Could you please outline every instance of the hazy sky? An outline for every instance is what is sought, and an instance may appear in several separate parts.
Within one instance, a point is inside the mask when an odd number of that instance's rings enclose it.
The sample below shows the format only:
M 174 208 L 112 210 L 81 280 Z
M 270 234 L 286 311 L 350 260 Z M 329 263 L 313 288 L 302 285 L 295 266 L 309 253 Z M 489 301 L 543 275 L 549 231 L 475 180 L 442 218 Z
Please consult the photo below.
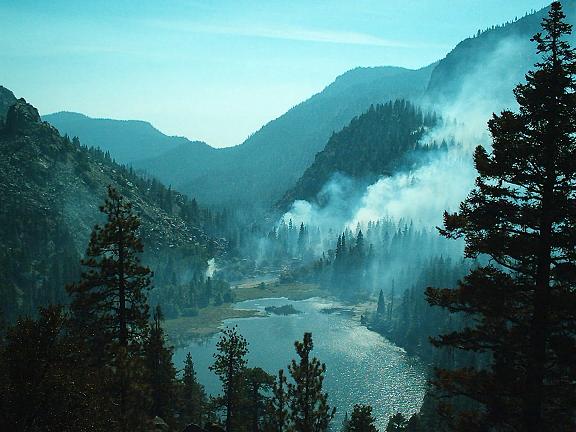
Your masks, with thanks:
M 549 2 L 541 0 L 358 0 L 344 1 L 304 0 L 97 0 L 0 0 L 0 83 L 37 106 L 42 114 L 63 110 L 81 112 L 94 117 L 148 120 L 165 133 L 203 140 L 217 147 L 238 144 L 266 123 L 323 88 L 345 71 L 358 66 L 394 65 L 417 68 L 444 57 L 456 43 L 481 29 L 522 16 L 527 11 L 546 6 Z

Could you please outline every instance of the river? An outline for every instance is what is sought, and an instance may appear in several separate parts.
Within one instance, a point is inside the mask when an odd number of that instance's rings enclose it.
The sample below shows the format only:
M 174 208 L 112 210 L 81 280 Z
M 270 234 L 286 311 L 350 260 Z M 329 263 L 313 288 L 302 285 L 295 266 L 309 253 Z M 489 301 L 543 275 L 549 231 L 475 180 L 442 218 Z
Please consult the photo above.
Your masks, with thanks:
M 286 368 L 291 359 L 295 357 L 294 341 L 303 337 L 304 332 L 312 332 L 314 347 L 312 353 L 327 365 L 325 388 L 329 395 L 329 404 L 337 407 L 337 415 L 332 424 L 332 430 L 339 430 L 345 412 L 350 412 L 354 403 L 371 404 L 379 431 L 384 431 L 389 416 L 399 411 L 406 416 L 418 411 L 422 402 L 426 386 L 427 368 L 418 358 L 412 357 L 380 335 L 365 328 L 349 312 L 341 311 L 326 313 L 326 309 L 339 306 L 326 299 L 315 298 L 301 301 L 292 301 L 285 299 L 259 299 L 237 303 L 236 308 L 263 310 L 268 306 L 279 306 L 290 304 L 301 313 L 296 315 L 259 317 L 227 320 L 224 325 L 230 326 L 237 325 L 240 332 L 249 342 L 248 366 L 261 367 L 273 375 L 281 368 Z M 218 334 L 206 340 L 192 342 L 189 346 L 176 350 L 174 357 L 176 366 L 181 369 L 187 352 L 191 351 L 199 381 L 205 386 L 208 393 L 217 394 L 221 388 L 216 376 L 207 369 L 212 362 Z

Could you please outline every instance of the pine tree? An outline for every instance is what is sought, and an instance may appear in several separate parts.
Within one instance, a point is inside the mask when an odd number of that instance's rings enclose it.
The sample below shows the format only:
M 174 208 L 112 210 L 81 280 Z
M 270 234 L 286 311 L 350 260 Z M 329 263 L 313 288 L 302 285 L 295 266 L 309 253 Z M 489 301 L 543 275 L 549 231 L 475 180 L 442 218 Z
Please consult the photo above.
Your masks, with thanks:
M 238 333 L 237 327 L 223 329 L 217 345 L 218 352 L 214 354 L 214 363 L 210 366 L 210 370 L 216 373 L 222 383 L 224 394 L 223 401 L 226 411 L 226 432 L 231 432 L 233 428 L 234 420 L 239 403 L 239 398 L 241 393 L 243 372 L 246 366 L 246 361 L 245 357 L 248 351 L 247 343 L 244 337 Z
M 288 388 L 290 403 L 290 419 L 293 429 L 298 432 L 324 432 L 328 430 L 329 424 L 335 413 L 335 407 L 331 410 L 328 404 L 328 394 L 324 393 L 322 388 L 326 366 L 314 357 L 310 359 L 310 353 L 313 348 L 312 333 L 304 333 L 303 342 L 295 341 L 296 351 L 301 360 L 293 360 L 289 367 L 289 371 L 294 383 L 289 383 Z
M 389 417 L 389 421 L 386 428 L 386 432 L 402 432 L 406 431 L 408 426 L 408 422 L 402 413 L 397 413 Z
M 378 432 L 374 424 L 375 420 L 372 415 L 372 407 L 369 405 L 365 405 L 355 404 L 349 421 L 347 425 L 346 432 Z
M 385 301 L 384 299 L 383 290 L 380 290 L 379 296 L 378 298 L 377 309 L 376 311 L 377 315 L 381 317 L 385 315 L 386 309 Z
M 359 257 L 363 257 L 365 253 L 365 245 L 364 236 L 361 230 L 361 228 L 358 232 L 356 240 L 355 252 Z
M 289 426 L 288 407 L 289 403 L 288 396 L 287 380 L 284 374 L 284 370 L 280 369 L 272 387 L 272 398 L 270 404 L 271 427 L 270 429 L 275 432 L 284 432 L 288 430 Z
M 262 391 L 267 392 L 272 388 L 274 381 L 274 377 L 267 373 L 262 369 L 258 367 L 256 368 L 247 368 L 244 373 L 246 400 L 246 409 L 242 411 L 247 414 L 247 418 L 249 421 L 249 429 L 253 432 L 258 432 L 260 428 L 261 419 L 264 414 L 267 403 L 267 397 L 261 393 Z
M 303 223 L 301 223 L 299 231 L 297 243 L 298 249 L 298 253 L 302 258 L 304 255 L 306 250 L 308 238 L 307 240 L 307 231 Z
M 205 397 L 206 399 L 204 388 L 197 380 L 191 353 L 188 352 L 185 360 L 182 381 L 181 404 L 181 414 L 183 418 L 183 422 L 187 424 L 194 423 L 201 427 L 206 403 L 205 402 Z
M 438 370 L 436 385 L 450 395 L 464 395 L 481 405 L 479 409 L 464 412 L 456 423 L 461 429 L 474 430 L 570 431 L 576 428 L 576 393 L 573 385 L 576 374 L 576 325 L 574 320 L 576 271 L 574 245 L 576 241 L 576 95 L 576 55 L 565 39 L 572 29 L 565 19 L 560 2 L 554 2 L 542 24 L 544 32 L 533 37 L 543 58 L 526 76 L 526 83 L 516 86 L 515 95 L 520 107 L 519 113 L 505 111 L 489 120 L 489 128 L 493 138 L 492 153 L 479 146 L 475 153 L 475 165 L 479 174 L 475 188 L 462 204 L 457 214 L 445 214 L 445 229 L 440 232 L 449 238 L 465 237 L 467 257 L 489 256 L 492 263 L 473 269 L 457 289 L 427 289 L 428 301 L 451 311 L 470 314 L 469 327 L 434 339 L 435 345 L 487 353 L 491 361 L 490 367 L 481 369 Z
M 120 430 L 127 430 L 131 422 L 140 420 L 142 416 L 128 412 L 134 410 L 139 412 L 144 408 L 143 399 L 143 342 L 147 337 L 149 315 L 145 292 L 150 286 L 150 270 L 140 264 L 139 255 L 143 250 L 142 242 L 138 236 L 139 220 L 132 210 L 132 205 L 113 188 L 109 186 L 106 200 L 99 210 L 108 217 L 105 226 L 95 226 L 82 264 L 86 269 L 82 274 L 81 281 L 66 287 L 72 299 L 72 330 L 89 353 L 89 357 L 83 360 L 93 367 L 108 367 L 116 382 L 112 390 L 118 401 Z
M 168 423 L 173 423 L 174 412 L 176 395 L 175 396 L 176 386 L 176 370 L 172 361 L 172 356 L 173 352 L 172 348 L 167 346 L 164 331 L 161 324 L 163 318 L 160 306 L 157 306 L 154 314 L 149 336 L 145 344 L 145 355 L 147 374 L 147 383 L 150 389 L 152 403 L 151 408 L 151 417 L 160 417 Z

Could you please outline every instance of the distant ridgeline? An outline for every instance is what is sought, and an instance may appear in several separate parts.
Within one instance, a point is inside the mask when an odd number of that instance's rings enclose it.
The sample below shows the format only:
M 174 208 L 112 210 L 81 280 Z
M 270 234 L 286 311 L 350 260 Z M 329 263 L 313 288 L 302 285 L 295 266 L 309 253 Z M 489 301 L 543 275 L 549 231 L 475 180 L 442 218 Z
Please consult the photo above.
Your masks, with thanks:
M 391 100 L 402 98 L 414 100 L 424 93 L 430 77 L 432 66 L 416 70 L 395 67 L 356 68 L 343 74 L 319 93 L 292 108 L 251 135 L 240 145 L 228 148 L 212 148 L 202 143 L 183 141 L 174 147 L 165 137 L 158 141 L 166 144 L 164 153 L 158 156 L 150 155 L 148 160 L 138 160 L 145 152 L 130 156 L 134 167 L 149 172 L 164 182 L 208 205 L 230 208 L 267 209 L 280 199 L 295 183 L 314 159 L 314 155 L 323 149 L 333 132 L 342 129 L 355 117 L 363 113 L 373 104 L 385 103 Z M 140 122 L 131 126 L 129 122 L 105 121 L 75 116 L 69 113 L 58 113 L 44 117 L 62 132 L 89 139 L 90 144 L 105 149 L 110 147 L 103 137 L 111 135 L 113 128 L 124 136 L 136 133 L 136 125 L 139 130 L 138 134 L 152 137 L 148 126 Z M 124 153 L 125 147 L 121 142 L 118 151 L 110 148 L 112 158 Z M 108 129 L 107 133 L 100 128 Z
M 214 231 L 218 216 L 199 207 L 195 201 L 165 187 L 157 181 L 144 179 L 128 169 L 113 162 L 107 152 L 82 146 L 77 138 L 71 140 L 40 119 L 37 110 L 23 99 L 16 99 L 10 90 L 0 87 L 0 192 L 2 199 L 0 210 L 0 284 L 1 312 L 6 320 L 12 320 L 20 314 L 34 314 L 38 306 L 66 301 L 64 285 L 78 279 L 80 258 L 84 255 L 93 225 L 103 222 L 98 209 L 106 194 L 106 185 L 112 185 L 133 204 L 142 221 L 141 231 L 145 246 L 143 262 L 155 269 L 154 288 L 150 296 L 151 303 L 161 302 L 169 314 L 180 314 L 185 307 L 199 307 L 227 294 L 228 286 L 209 281 L 208 291 L 204 275 L 208 259 L 223 250 L 225 244 L 210 237 L 205 231 Z M 179 296 L 179 292 L 187 292 L 186 300 Z
M 296 200 L 315 200 L 320 191 L 335 173 L 341 174 L 366 181 L 366 185 L 374 182 L 379 176 L 392 174 L 401 170 L 414 168 L 424 152 L 446 148 L 447 143 L 421 142 L 427 131 L 438 124 L 440 120 L 435 113 L 423 113 L 421 109 L 403 99 L 381 105 L 371 105 L 367 112 L 355 118 L 344 128 L 331 136 L 323 150 L 317 154 L 313 163 L 304 173 L 293 189 L 287 192 L 277 205 L 280 210 L 287 210 L 290 204 Z
M 110 150 L 112 157 L 119 161 L 132 163 L 135 168 L 142 169 L 181 191 L 197 198 L 206 205 L 231 208 L 267 209 L 275 203 L 289 199 L 288 191 L 294 191 L 295 185 L 333 134 L 348 125 L 352 119 L 366 112 L 371 105 L 384 104 L 391 100 L 404 99 L 417 103 L 423 102 L 439 107 L 456 102 L 465 91 L 475 93 L 464 100 L 465 104 L 481 101 L 495 111 L 513 102 L 509 89 L 524 78 L 524 74 L 537 60 L 529 40 L 540 29 L 539 22 L 546 13 L 545 9 L 508 24 L 489 29 L 461 42 L 443 59 L 419 70 L 390 67 L 356 68 L 343 74 L 324 89 L 270 122 L 254 133 L 238 146 L 223 149 L 213 148 L 203 143 L 163 135 L 146 122 L 123 122 L 111 120 L 93 119 L 73 113 L 58 113 L 44 117 L 63 133 L 79 137 L 84 143 Z M 574 2 L 566 2 L 567 10 L 574 10 Z M 129 144 L 136 140 L 144 144 L 136 148 Z

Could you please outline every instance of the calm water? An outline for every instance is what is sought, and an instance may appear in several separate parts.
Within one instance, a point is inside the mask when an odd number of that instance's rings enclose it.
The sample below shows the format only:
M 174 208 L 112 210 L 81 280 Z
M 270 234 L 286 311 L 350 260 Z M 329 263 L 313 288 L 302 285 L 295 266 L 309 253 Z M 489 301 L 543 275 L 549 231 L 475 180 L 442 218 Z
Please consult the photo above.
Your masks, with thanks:
M 422 402 L 426 384 L 426 367 L 416 358 L 407 356 L 403 351 L 381 336 L 363 327 L 353 318 L 344 312 L 328 314 L 321 310 L 336 306 L 328 300 L 316 298 L 302 301 L 292 301 L 284 299 L 260 299 L 238 303 L 237 308 L 262 310 L 267 306 L 278 306 L 290 304 L 303 313 L 297 315 L 264 317 L 226 320 L 228 326 L 236 325 L 249 344 L 248 364 L 252 367 L 259 366 L 275 376 L 280 368 L 285 368 L 296 354 L 293 344 L 296 339 L 301 340 L 304 332 L 312 332 L 314 344 L 313 354 L 327 365 L 325 388 L 328 392 L 330 406 L 337 406 L 337 414 L 332 426 L 337 430 L 346 411 L 350 412 L 354 403 L 363 403 L 372 405 L 379 429 L 384 430 L 389 416 L 399 410 L 406 415 L 418 411 Z M 175 364 L 181 368 L 187 352 L 191 351 L 199 379 L 209 393 L 216 394 L 220 391 L 220 384 L 215 375 L 208 370 L 218 337 L 217 335 L 203 342 L 195 342 L 175 352 Z

